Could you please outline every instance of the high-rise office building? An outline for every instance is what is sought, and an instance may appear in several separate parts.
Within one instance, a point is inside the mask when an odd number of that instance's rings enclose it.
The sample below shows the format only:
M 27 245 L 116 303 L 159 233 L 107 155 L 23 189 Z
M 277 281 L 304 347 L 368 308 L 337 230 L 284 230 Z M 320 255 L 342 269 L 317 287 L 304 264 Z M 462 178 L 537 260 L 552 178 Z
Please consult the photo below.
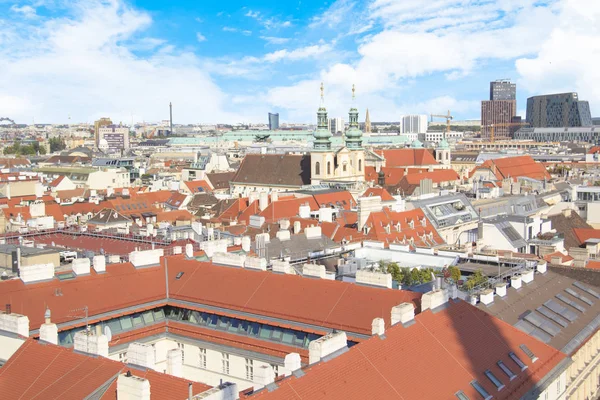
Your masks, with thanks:
M 482 101 L 481 106 L 481 122 L 482 128 L 481 133 L 481 137 L 485 139 L 492 139 L 492 130 L 494 134 L 494 139 L 507 139 L 511 137 L 514 131 L 511 125 L 518 121 L 515 119 L 517 106 L 516 103 L 516 84 L 512 83 L 508 80 L 498 80 L 490 82 L 490 99 Z
M 507 139 L 511 137 L 511 123 L 514 123 L 516 114 L 516 100 L 487 100 L 481 102 L 481 122 L 482 128 L 481 133 L 481 137 L 487 139 L 491 139 L 492 128 L 493 130 L 495 139 Z
M 516 84 L 512 83 L 508 80 L 498 80 L 490 82 L 490 96 L 489 100 L 516 100 Z
M 345 130 L 345 123 L 343 118 L 338 117 L 336 118 L 330 118 L 328 121 L 328 128 L 330 132 L 334 135 L 339 133 L 343 133 Z
M 104 126 L 112 125 L 113 124 L 110 118 L 104 117 L 103 117 L 98 120 L 94 122 L 94 138 L 95 146 L 98 147 L 100 138 L 99 137 L 99 129 Z
M 400 117 L 400 134 L 413 133 L 426 133 L 428 126 L 427 115 L 404 115 Z
M 275 130 L 279 129 L 279 113 L 270 113 L 268 114 L 269 122 L 269 129 L 271 130 Z
M 111 152 L 117 152 L 129 149 L 129 127 L 120 125 L 108 125 L 99 127 L 98 141 L 99 143 L 98 147 Z
M 581 127 L 593 125 L 588 101 L 582 101 L 578 99 L 578 93 L 572 93 L 566 93 L 536 96 L 527 99 L 527 104 L 526 121 L 533 127 L 539 127 L 543 128 L 550 127 Z

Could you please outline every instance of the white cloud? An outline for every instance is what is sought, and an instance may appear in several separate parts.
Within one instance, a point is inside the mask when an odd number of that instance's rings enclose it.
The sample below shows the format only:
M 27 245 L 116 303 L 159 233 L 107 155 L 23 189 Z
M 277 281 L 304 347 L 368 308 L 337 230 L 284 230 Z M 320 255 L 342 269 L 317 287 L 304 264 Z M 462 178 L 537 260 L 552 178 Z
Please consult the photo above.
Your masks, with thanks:
M 258 19 L 260 16 L 260 12 L 256 11 L 249 10 L 245 15 L 246 17 L 255 18 L 253 19 Z
M 198 42 L 203 42 L 207 40 L 207 39 L 202 33 L 198 32 L 197 31 L 196 36 Z
M 245 16 L 251 18 L 255 20 L 266 29 L 268 30 L 276 28 L 286 28 L 292 26 L 292 22 L 288 20 L 282 21 L 277 18 L 273 17 L 269 18 L 265 17 L 258 11 L 248 10 L 245 14 Z
M 600 2 L 580 0 L 566 0 L 561 4 L 560 17 L 555 23 L 551 32 L 542 42 L 540 51 L 534 57 L 522 57 L 515 62 L 520 78 L 517 84 L 534 94 L 540 94 L 578 91 L 580 100 L 589 100 L 592 115 L 600 115 L 600 88 L 596 83 L 600 81 L 600 40 Z
M 74 5 L 71 18 L 46 19 L 35 29 L 19 31 L 20 36 L 4 35 L 6 26 L 0 24 L 0 37 L 7 38 L 0 47 L 0 109 L 6 110 L 6 116 L 22 122 L 61 122 L 71 115 L 73 121 L 91 121 L 102 116 L 108 116 L 117 121 L 130 121 L 132 113 L 136 120 L 157 121 L 168 117 L 168 102 L 173 101 L 175 122 L 199 121 L 204 122 L 251 120 L 257 109 L 240 107 L 241 113 L 231 112 L 229 97 L 213 81 L 204 68 L 203 62 L 193 54 L 180 51 L 174 46 L 153 42 L 159 47 L 143 58 L 136 56 L 126 44 L 142 35 L 152 21 L 149 15 L 116 1 L 110 3 L 83 1 Z
M 259 37 L 264 40 L 270 44 L 283 44 L 287 43 L 290 39 L 288 38 L 280 37 L 264 36 Z
M 36 9 L 28 5 L 20 6 L 14 5 L 12 6 L 11 6 L 10 10 L 16 13 L 22 14 L 25 18 L 33 18 L 37 16 Z
M 308 46 L 291 50 L 284 49 L 269 53 L 264 56 L 263 59 L 268 62 L 289 61 L 295 61 L 318 56 L 327 52 L 331 50 L 331 45 L 327 44 L 317 45 Z
M 245 36 L 250 36 L 252 33 L 252 31 L 248 30 L 242 30 L 234 27 L 226 26 L 222 28 L 223 31 L 228 32 L 236 33 L 240 33 Z

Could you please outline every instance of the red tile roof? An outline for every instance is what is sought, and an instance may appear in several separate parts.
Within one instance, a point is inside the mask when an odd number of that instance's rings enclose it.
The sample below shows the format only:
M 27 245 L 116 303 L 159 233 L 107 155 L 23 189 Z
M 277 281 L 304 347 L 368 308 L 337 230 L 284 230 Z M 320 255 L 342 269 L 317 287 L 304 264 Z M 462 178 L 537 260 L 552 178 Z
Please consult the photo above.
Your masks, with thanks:
M 85 398 L 107 383 L 114 381 L 101 399 L 117 399 L 116 392 L 116 381 L 118 374 L 129 371 L 135 376 L 149 380 L 153 400 L 183 399 L 187 398 L 189 381 L 183 379 L 149 370 L 143 370 L 131 368 L 124 364 L 102 357 L 93 357 L 76 353 L 69 349 L 49 344 L 41 344 L 34 340 L 30 339 L 25 342 L 0 370 L 0 392 L 3 398 L 10 399 L 31 399 L 35 398 L 69 400 L 79 400 Z M 198 394 L 210 389 L 210 386 L 201 383 L 193 382 L 193 394 Z
M 56 187 L 66 178 L 64 177 L 66 176 L 62 175 L 60 176 L 54 180 L 48 185 L 51 187 Z
M 578 240 L 580 245 L 583 245 L 587 240 L 592 239 L 600 239 L 600 229 L 580 228 L 573 228 L 573 232 Z
M 596 261 L 588 260 L 585 266 L 585 268 L 597 270 L 600 270 L 600 261 Z
M 470 174 L 470 178 L 479 169 L 491 169 L 498 180 L 500 180 L 508 178 L 527 177 L 538 180 L 551 179 L 551 176 L 542 163 L 537 163 L 530 155 L 500 158 L 486 161 L 480 166 L 475 167 Z
M 345 353 L 325 362 L 318 363 L 305 369 L 305 376 L 297 378 L 293 376 L 277 382 L 278 389 L 270 391 L 263 390 L 250 397 L 263 400 L 288 399 L 334 400 L 365 399 L 456 399 L 455 393 L 462 390 L 469 399 L 478 399 L 482 398 L 470 384 L 475 379 L 497 400 L 520 398 L 542 381 L 567 356 L 498 319 L 462 301 L 449 303 L 447 308 L 434 314 L 430 311 L 417 315 L 415 324 L 406 328 L 399 324 L 385 331 L 385 339 L 376 336 L 354 346 Z M 488 368 L 506 387 L 499 392 L 484 373 Z M 523 373 L 509 357 L 509 352 L 514 352 L 529 368 Z M 518 376 L 511 381 L 497 365 L 500 359 Z M 533 364 L 519 346 L 525 344 L 539 359 Z
M 377 317 L 383 317 L 389 327 L 391 308 L 403 302 L 419 303 L 421 294 L 399 290 L 374 288 L 344 282 L 305 278 L 295 275 L 286 275 L 217 266 L 207 263 L 184 259 L 176 256 L 169 263 L 169 287 L 170 299 L 187 301 L 286 320 L 344 330 L 357 333 L 370 335 L 372 320 Z M 180 272 L 185 272 L 179 280 L 174 277 Z
M 439 164 L 428 149 L 389 149 L 387 150 L 375 150 L 375 153 L 383 156 L 386 160 L 386 167 L 407 167 L 414 166 L 435 165 Z
M 548 262 L 551 263 L 553 258 L 559 257 L 560 259 L 560 263 L 566 263 L 574 260 L 574 258 L 568 255 L 566 255 L 558 251 L 551 253 L 544 256 L 543 259 Z
M 346 191 L 340 191 L 342 192 L 337 192 L 321 194 L 316 194 L 313 196 L 316 202 L 320 207 L 325 206 L 335 206 L 346 210 L 350 210 L 352 206 L 356 206 L 356 202 L 354 198 L 350 192 Z
M 213 190 L 212 189 L 208 182 L 204 180 L 198 180 L 194 181 L 187 181 L 183 182 L 184 184 L 188 189 L 191 193 L 207 192 L 211 192 Z
M 421 209 L 417 209 L 401 212 L 395 212 L 385 208 L 380 212 L 372 212 L 369 216 L 365 225 L 369 230 L 367 234 L 368 238 L 386 243 L 397 243 L 412 244 L 419 247 L 433 247 L 444 243 L 444 241 L 431 223 L 426 217 Z M 409 227 L 412 221 L 413 228 Z
M 368 190 L 363 193 L 361 197 L 366 197 L 377 196 L 381 197 L 382 202 L 383 201 L 395 201 L 395 199 L 386 189 L 382 188 L 369 188 Z

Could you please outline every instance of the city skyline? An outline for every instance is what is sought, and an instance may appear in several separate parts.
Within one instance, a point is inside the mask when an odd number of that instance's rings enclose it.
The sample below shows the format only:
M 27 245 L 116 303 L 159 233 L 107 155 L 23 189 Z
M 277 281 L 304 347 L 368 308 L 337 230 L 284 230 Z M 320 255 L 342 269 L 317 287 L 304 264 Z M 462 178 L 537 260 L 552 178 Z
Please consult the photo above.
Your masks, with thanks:
M 267 2 L 195 5 L 192 1 L 167 4 L 146 0 L 133 2 L 115 0 L 61 3 L 7 2 L 0 5 L 4 17 L 0 29 L 0 65 L 4 72 L 0 80 L 0 110 L 18 123 L 92 122 L 104 115 L 125 123 L 168 119 L 168 103 L 172 100 L 174 123 L 263 123 L 267 112 L 280 113 L 281 122 L 314 123 L 314 113 L 319 103 L 319 83 L 325 82 L 325 103 L 331 115 L 344 115 L 351 106 L 351 84 L 357 87 L 356 104 L 361 122 L 368 107 L 373 121 L 397 121 L 400 115 L 442 113 L 450 109 L 457 120 L 478 118 L 481 100 L 487 99 L 489 81 L 509 77 L 517 86 L 517 115 L 525 116 L 526 98 L 536 95 L 574 91 L 590 102 L 592 117 L 600 104 L 600 91 L 589 84 L 600 77 L 593 61 L 600 57 L 600 52 L 592 44 L 599 31 L 600 5 L 590 1 L 494 2 L 466 6 L 460 2 L 432 2 L 423 9 L 419 2 L 367 1 L 338 0 L 329 4 L 308 1 L 284 5 Z M 570 56 L 579 49 L 589 62 L 571 63 Z

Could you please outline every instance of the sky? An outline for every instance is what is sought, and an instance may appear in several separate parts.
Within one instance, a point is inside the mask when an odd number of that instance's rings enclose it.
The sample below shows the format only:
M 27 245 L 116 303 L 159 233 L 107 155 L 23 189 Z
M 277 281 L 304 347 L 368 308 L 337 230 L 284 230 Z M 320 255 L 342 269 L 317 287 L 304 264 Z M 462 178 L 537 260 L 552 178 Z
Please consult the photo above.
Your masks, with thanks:
M 532 95 L 575 91 L 581 100 L 589 100 L 593 117 L 600 115 L 600 0 L 339 0 L 327 2 L 308 0 L 187 1 L 141 0 L 0 0 L 0 117 L 10 117 L 18 123 L 92 122 L 104 115 L 122 123 L 168 120 L 169 102 L 173 102 L 173 123 L 267 123 L 267 112 L 279 112 L 282 122 L 314 123 L 320 102 L 319 84 L 323 81 L 329 117 L 346 117 L 352 103 L 359 109 L 361 121 L 367 107 L 372 121 L 398 121 L 401 114 L 445 114 L 449 109 L 456 119 L 480 119 L 480 101 L 489 98 L 489 81 L 508 78 L 517 84 L 517 110 L 525 118 L 526 98 Z M 356 85 L 356 99 L 352 101 L 352 85 Z

